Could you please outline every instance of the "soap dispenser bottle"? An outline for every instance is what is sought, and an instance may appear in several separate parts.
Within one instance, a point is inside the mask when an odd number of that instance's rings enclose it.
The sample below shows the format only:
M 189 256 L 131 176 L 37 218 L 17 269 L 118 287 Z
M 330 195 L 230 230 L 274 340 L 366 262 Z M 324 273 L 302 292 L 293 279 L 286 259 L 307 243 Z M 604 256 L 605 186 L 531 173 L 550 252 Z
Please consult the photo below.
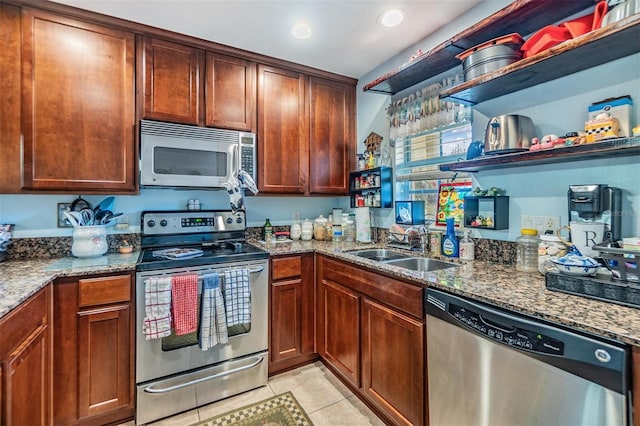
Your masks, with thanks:
M 448 217 L 446 220 L 446 232 L 443 238 L 442 249 L 442 254 L 447 257 L 457 258 L 459 254 L 459 244 L 457 238 L 455 234 L 455 227 L 454 217 Z
M 460 260 L 466 260 L 470 261 L 474 260 L 474 244 L 473 240 L 469 236 L 469 232 L 466 228 L 463 232 L 464 237 L 460 240 L 459 247 Z

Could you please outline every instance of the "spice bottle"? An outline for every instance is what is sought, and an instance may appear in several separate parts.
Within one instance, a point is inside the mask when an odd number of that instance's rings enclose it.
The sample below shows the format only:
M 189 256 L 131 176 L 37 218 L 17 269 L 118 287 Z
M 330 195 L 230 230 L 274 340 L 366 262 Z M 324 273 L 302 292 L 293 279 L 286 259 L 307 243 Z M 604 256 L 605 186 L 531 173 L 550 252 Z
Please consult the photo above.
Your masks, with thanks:
M 264 241 L 267 242 L 271 242 L 272 240 L 273 233 L 273 229 L 269 218 L 267 218 L 263 228 L 263 233 Z

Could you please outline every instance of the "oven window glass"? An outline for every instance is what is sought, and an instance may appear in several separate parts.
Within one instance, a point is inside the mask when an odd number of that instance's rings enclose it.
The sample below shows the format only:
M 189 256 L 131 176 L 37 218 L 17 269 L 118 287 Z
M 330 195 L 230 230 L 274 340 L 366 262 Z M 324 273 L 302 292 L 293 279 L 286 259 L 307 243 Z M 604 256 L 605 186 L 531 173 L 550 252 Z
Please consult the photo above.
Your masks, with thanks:
M 156 147 L 154 150 L 154 174 L 177 175 L 188 175 L 214 177 L 226 177 L 228 173 L 227 167 L 228 161 L 228 154 L 224 152 L 162 147 Z
M 199 344 L 199 329 L 195 332 L 183 335 L 175 335 L 172 331 L 172 334 L 166 337 L 162 338 L 162 351 L 166 352 L 183 348 Z M 251 330 L 251 324 L 238 324 L 227 328 L 228 336 L 229 338 L 240 335 L 249 333 Z M 201 294 L 198 294 L 198 307 L 197 318 L 200 319 Z

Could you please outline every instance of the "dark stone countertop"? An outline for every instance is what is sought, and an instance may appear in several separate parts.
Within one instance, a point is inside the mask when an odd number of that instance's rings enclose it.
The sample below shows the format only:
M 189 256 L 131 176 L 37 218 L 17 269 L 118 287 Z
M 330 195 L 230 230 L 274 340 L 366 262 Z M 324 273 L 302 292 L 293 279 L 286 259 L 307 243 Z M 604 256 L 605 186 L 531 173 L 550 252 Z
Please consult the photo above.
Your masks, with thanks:
M 587 332 L 640 346 L 640 309 L 633 308 L 547 290 L 542 275 L 518 272 L 513 265 L 478 261 L 463 263 L 458 261 L 460 267 L 431 272 L 417 272 L 358 257 L 348 252 L 355 249 L 380 247 L 372 244 L 338 243 L 310 241 L 267 244 L 253 241 L 256 246 L 264 249 L 274 256 L 313 252 L 349 262 L 423 287 L 433 286 L 456 294 L 557 323 Z M 139 252 L 124 255 L 112 254 L 92 259 L 78 259 L 70 257 L 60 259 L 13 261 L 0 263 L 0 318 L 57 277 L 128 271 L 134 271 Z

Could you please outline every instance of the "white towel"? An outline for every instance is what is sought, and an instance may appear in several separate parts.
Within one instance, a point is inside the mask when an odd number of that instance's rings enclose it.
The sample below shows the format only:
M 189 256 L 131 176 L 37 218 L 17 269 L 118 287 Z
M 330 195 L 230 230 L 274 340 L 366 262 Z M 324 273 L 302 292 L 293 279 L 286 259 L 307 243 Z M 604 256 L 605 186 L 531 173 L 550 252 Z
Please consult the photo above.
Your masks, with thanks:
M 217 273 L 212 275 L 207 275 L 203 277 L 203 287 L 201 299 L 200 336 L 199 342 L 201 350 L 205 351 L 218 344 L 224 344 L 228 342 L 225 307 L 221 290 L 219 284 L 219 278 Z
M 251 320 L 251 290 L 249 277 L 250 273 L 249 269 L 225 270 L 224 277 L 224 291 L 227 315 L 227 326 L 230 327 L 237 325 L 241 325 L 250 326 Z
M 143 332 L 147 341 L 148 340 L 165 337 L 171 335 L 171 286 L 172 282 L 171 277 L 164 277 L 160 278 L 149 278 L 144 281 L 145 289 L 145 315 L 143 327 Z

